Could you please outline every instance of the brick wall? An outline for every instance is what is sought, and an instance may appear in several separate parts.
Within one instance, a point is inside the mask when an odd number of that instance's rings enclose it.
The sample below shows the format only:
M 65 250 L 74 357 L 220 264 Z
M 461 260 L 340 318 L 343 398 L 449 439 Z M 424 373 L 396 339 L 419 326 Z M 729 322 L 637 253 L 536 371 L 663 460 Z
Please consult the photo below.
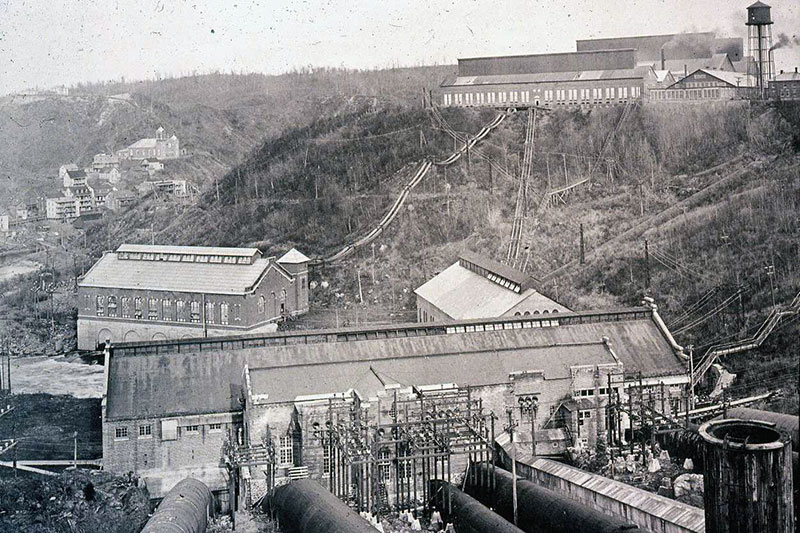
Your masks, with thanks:
M 165 473 L 190 469 L 211 470 L 206 480 L 210 479 L 217 484 L 208 487 L 213 491 L 225 490 L 227 486 L 225 482 L 222 448 L 227 438 L 235 439 L 241 425 L 241 414 L 209 414 L 196 416 L 165 419 L 152 418 L 133 420 L 103 421 L 103 447 L 104 469 L 117 474 L 133 472 L 146 480 L 151 493 L 160 494 Z M 177 434 L 175 440 L 165 440 L 162 428 L 165 420 L 177 423 Z M 118 430 L 127 430 L 127 436 L 122 436 Z

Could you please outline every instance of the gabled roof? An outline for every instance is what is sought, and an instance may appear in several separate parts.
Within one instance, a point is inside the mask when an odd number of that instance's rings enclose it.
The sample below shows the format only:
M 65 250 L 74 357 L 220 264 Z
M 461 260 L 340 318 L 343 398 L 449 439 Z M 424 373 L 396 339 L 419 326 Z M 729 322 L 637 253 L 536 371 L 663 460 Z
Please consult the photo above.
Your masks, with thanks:
M 69 177 L 73 179 L 84 177 L 86 177 L 86 174 L 84 170 L 80 169 L 67 169 L 66 172 Z
M 377 386 L 373 368 L 385 382 L 417 385 L 454 382 L 460 385 L 506 383 L 510 371 L 543 370 L 548 378 L 565 378 L 571 365 L 615 362 L 602 337 L 610 338 L 610 348 L 630 375 L 641 371 L 644 377 L 677 375 L 686 377 L 686 370 L 649 311 L 640 309 L 589 313 L 567 313 L 557 315 L 561 325 L 554 325 L 553 320 L 530 321 L 548 326 L 510 329 L 510 324 L 522 324 L 518 319 L 485 320 L 479 331 L 474 321 L 446 327 L 412 324 L 256 335 L 247 337 L 121 344 L 110 353 L 107 413 L 109 420 L 239 411 L 244 365 L 251 369 L 261 393 L 269 394 L 272 401 L 289 401 L 297 396 L 343 391 L 360 386 L 364 395 Z M 169 351 L 170 343 L 180 347 L 180 351 Z
M 144 261 L 121 259 L 117 252 L 108 252 L 91 268 L 79 283 L 81 287 L 115 288 L 126 289 L 143 289 L 189 293 L 228 294 L 242 295 L 250 292 L 273 264 L 266 258 L 258 258 L 250 264 L 203 263 L 178 261 Z
M 286 253 L 277 260 L 278 263 L 287 264 L 299 264 L 307 262 L 311 260 L 295 248 L 293 248 Z
M 743 73 L 727 71 L 715 70 L 702 68 L 689 73 L 689 77 L 698 72 L 701 72 L 707 75 L 715 78 L 728 84 L 733 87 L 756 87 L 756 79 L 752 76 Z M 684 81 L 682 80 L 675 83 L 672 87 L 679 85 Z
M 133 149 L 151 149 L 157 147 L 157 139 L 153 138 L 145 138 L 141 139 L 130 145 L 126 148 Z
M 463 252 L 458 261 L 415 290 L 417 297 L 422 298 L 450 317 L 455 320 L 499 317 L 526 301 L 530 303 L 533 309 L 537 307 L 564 312 L 569 309 L 538 292 L 534 287 L 535 281 L 528 275 L 490 259 L 471 252 Z

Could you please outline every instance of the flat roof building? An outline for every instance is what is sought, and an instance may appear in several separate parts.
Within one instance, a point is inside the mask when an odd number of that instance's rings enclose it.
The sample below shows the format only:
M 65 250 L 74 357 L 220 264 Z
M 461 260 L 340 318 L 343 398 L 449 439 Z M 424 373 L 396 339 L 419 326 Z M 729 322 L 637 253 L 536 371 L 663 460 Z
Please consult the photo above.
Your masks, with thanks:
M 674 393 L 688 381 L 684 359 L 653 307 L 624 310 L 508 317 L 447 323 L 409 324 L 217 338 L 112 344 L 106 352 L 107 375 L 103 419 L 104 466 L 111 472 L 135 472 L 146 480 L 150 492 L 157 497 L 186 475 L 199 478 L 217 492 L 226 492 L 230 473 L 222 462 L 225 442 L 254 446 L 269 437 L 278 457 L 277 478 L 288 476 L 293 467 L 307 467 L 310 476 L 325 482 L 325 457 L 318 433 L 331 400 L 357 396 L 366 403 L 383 396 L 382 409 L 388 409 L 387 394 L 396 390 L 408 395 L 411 387 L 469 388 L 488 410 L 499 411 L 522 395 L 536 395 L 540 406 L 536 445 L 548 448 L 541 453 L 556 456 L 573 444 L 590 444 L 596 433 L 584 412 L 597 408 L 597 387 L 606 388 L 607 373 L 618 388 L 637 386 L 640 370 L 644 387 L 667 392 L 669 406 L 680 397 Z M 569 418 L 552 419 L 557 407 L 572 399 L 577 407 Z M 254 485 L 264 477 L 256 468 L 246 478 Z

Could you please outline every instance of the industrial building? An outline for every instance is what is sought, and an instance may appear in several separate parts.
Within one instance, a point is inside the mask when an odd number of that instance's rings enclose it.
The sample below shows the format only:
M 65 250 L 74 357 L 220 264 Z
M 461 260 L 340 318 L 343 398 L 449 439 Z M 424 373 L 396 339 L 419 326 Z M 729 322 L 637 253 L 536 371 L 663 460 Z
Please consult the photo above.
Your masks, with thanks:
M 466 251 L 460 254 L 456 262 L 415 290 L 418 322 L 439 322 L 453 320 L 492 318 L 506 316 L 525 316 L 571 311 L 567 307 L 542 294 L 538 283 L 532 276 L 472 252 Z
M 250 248 L 195 247 L 122 244 L 115 252 L 108 252 L 78 281 L 78 349 L 91 350 L 106 342 L 178 339 L 182 338 L 260 333 L 275 330 L 277 321 L 308 312 L 308 257 L 293 249 L 280 258 L 264 257 L 258 249 Z
M 714 32 L 702 32 L 577 40 L 575 52 L 529 55 L 458 58 L 458 73 L 441 84 L 441 106 L 537 107 L 585 109 L 621 104 L 735 100 L 760 98 L 785 99 L 800 99 L 800 81 L 795 81 L 790 74 L 775 74 L 773 53 L 771 7 L 759 1 L 747 7 L 748 46 L 745 52 L 743 38 L 718 37 Z
M 520 316 L 446 323 L 414 324 L 160 342 L 111 344 L 106 351 L 107 377 L 103 418 L 104 468 L 113 472 L 135 472 L 144 478 L 156 498 L 188 474 L 202 480 L 218 492 L 225 492 L 238 461 L 228 458 L 234 449 L 247 458 L 269 449 L 274 455 L 272 481 L 305 474 L 327 485 L 332 481 L 329 424 L 338 405 L 347 413 L 356 403 L 368 420 L 388 420 L 403 415 L 397 404 L 449 391 L 465 392 L 487 412 L 503 413 L 505 405 L 530 404 L 532 409 L 513 413 L 520 422 L 519 435 L 543 455 L 560 456 L 568 446 L 590 446 L 606 422 L 600 413 L 610 392 L 623 397 L 631 386 L 668 392 L 667 409 L 675 405 L 688 378 L 685 359 L 653 307 L 626 310 Z M 256 491 L 270 480 L 259 463 L 243 463 L 249 465 L 239 473 L 243 483 Z M 388 467 L 384 477 L 390 486 L 394 479 Z

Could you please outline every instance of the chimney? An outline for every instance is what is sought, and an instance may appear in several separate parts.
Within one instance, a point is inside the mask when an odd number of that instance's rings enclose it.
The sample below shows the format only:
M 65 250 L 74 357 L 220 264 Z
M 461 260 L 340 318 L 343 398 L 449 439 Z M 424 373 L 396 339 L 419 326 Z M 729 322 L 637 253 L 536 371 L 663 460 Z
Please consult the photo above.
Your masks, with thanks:
M 795 73 L 798 73 L 798 67 L 795 67 Z
M 661 69 L 662 71 L 665 70 L 665 54 L 663 46 L 660 50 L 661 65 Z
M 687 77 L 688 77 L 688 65 L 686 64 L 684 64 L 684 78 Z

